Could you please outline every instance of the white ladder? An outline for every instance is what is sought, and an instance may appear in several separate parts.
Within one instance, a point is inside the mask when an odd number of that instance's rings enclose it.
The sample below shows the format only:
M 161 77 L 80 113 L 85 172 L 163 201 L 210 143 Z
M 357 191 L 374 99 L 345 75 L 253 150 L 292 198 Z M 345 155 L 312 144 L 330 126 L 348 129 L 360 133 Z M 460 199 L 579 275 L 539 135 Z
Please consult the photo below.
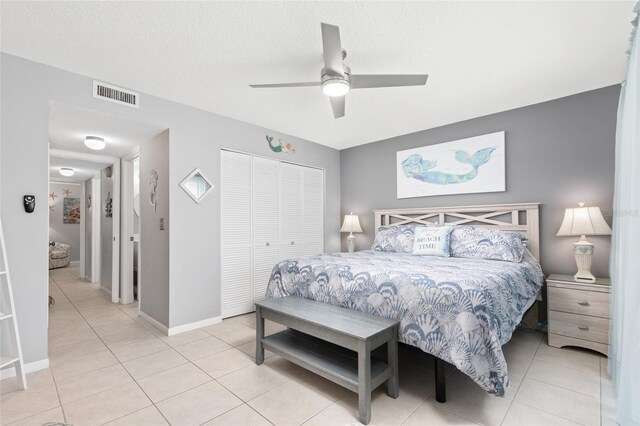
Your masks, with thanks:
M 25 374 L 21 347 L 13 297 L 12 287 L 8 265 L 4 235 L 0 219 L 0 244 L 1 248 L 0 259 L 0 323 L 11 322 L 7 328 L 4 324 L 0 324 L 0 328 L 3 332 L 7 330 L 10 335 L 9 344 L 13 346 L 9 348 L 3 347 L 0 351 L 0 369 L 14 365 L 19 390 L 26 390 L 27 386 Z M 6 339 L 2 335 L 2 340 L 3 346 L 7 343 Z

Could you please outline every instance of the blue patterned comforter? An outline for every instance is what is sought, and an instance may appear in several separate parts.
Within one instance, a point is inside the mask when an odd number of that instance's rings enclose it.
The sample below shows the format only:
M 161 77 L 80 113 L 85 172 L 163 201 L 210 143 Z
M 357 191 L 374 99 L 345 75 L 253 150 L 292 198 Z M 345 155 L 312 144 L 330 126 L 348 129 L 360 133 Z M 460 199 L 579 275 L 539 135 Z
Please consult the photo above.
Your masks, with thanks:
M 352 253 L 335 253 L 296 258 L 281 262 L 275 266 L 266 293 L 267 299 L 294 295 L 388 318 L 401 318 L 399 340 L 440 358 L 456 366 L 492 395 L 503 396 L 509 384 L 507 366 L 502 349 L 521 320 L 525 310 L 538 293 L 544 278 L 539 265 L 528 251 L 520 263 L 472 258 L 449 258 L 369 251 Z

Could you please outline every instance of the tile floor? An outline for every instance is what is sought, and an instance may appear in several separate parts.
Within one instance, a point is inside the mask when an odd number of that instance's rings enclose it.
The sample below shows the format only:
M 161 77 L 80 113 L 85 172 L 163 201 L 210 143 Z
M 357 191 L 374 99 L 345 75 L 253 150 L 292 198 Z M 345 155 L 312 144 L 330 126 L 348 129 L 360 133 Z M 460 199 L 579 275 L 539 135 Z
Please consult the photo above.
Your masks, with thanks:
M 49 349 L 51 368 L 28 375 L 29 390 L 25 392 L 16 391 L 14 378 L 1 381 L 0 424 L 23 425 L 40 425 L 50 422 L 64 422 L 74 425 L 292 425 L 357 425 L 357 400 L 356 395 L 271 353 L 261 367 L 254 364 L 254 319 L 252 315 L 240 316 L 203 329 L 168 337 L 137 316 L 137 305 L 113 305 L 101 292 L 79 278 L 77 269 L 61 269 L 50 273 L 50 292 L 57 302 L 50 310 Z M 587 351 L 549 348 L 542 334 L 518 332 L 504 348 L 510 368 L 512 387 L 505 398 L 490 398 L 466 376 L 449 368 L 446 404 L 435 403 L 432 364 L 418 352 L 401 349 L 400 397 L 394 401 L 380 388 L 374 392 L 371 425 L 474 425 L 611 425 L 614 406 L 610 380 L 606 374 L 606 358 Z M 279 330 L 278 324 L 267 323 L 267 333 Z

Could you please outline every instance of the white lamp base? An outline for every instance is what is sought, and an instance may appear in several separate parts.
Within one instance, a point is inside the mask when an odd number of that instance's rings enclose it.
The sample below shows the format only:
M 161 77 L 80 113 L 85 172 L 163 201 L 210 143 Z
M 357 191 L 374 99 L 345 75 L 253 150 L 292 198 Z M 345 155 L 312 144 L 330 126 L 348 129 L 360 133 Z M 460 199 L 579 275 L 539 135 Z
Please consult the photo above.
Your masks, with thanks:
M 574 276 L 575 281 L 589 282 L 595 282 L 596 278 L 590 271 L 592 261 L 592 257 L 594 249 L 594 245 L 586 240 L 584 235 L 579 242 L 573 244 L 576 263 L 579 271 Z
M 347 241 L 348 251 L 349 253 L 353 253 L 355 250 L 355 244 L 356 240 L 355 236 L 351 233 L 348 237 L 347 235 Z

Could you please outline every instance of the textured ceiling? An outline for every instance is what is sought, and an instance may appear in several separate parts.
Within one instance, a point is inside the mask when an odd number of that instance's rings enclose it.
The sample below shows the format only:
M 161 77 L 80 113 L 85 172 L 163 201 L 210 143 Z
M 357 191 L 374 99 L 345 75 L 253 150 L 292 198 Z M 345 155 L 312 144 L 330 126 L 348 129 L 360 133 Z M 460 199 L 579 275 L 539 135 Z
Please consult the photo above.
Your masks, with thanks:
M 338 148 L 348 147 L 561 97 L 621 82 L 623 78 L 633 2 L 166 2 L 2 2 L 2 51 L 71 71 Z M 306 81 L 318 79 L 322 63 L 320 21 L 339 25 L 343 47 L 349 52 L 346 62 L 355 73 L 430 73 L 426 87 L 355 90 L 348 95 L 346 118 L 333 119 L 328 99 L 316 88 L 260 90 L 247 87 L 251 83 Z
M 137 146 L 149 140 L 165 129 L 154 125 L 126 119 L 65 104 L 52 102 L 49 109 L 49 139 L 51 148 L 60 150 L 116 157 L 121 157 L 127 155 Z M 84 145 L 85 136 L 96 136 L 104 138 L 106 143 L 105 149 L 99 151 L 91 150 Z

